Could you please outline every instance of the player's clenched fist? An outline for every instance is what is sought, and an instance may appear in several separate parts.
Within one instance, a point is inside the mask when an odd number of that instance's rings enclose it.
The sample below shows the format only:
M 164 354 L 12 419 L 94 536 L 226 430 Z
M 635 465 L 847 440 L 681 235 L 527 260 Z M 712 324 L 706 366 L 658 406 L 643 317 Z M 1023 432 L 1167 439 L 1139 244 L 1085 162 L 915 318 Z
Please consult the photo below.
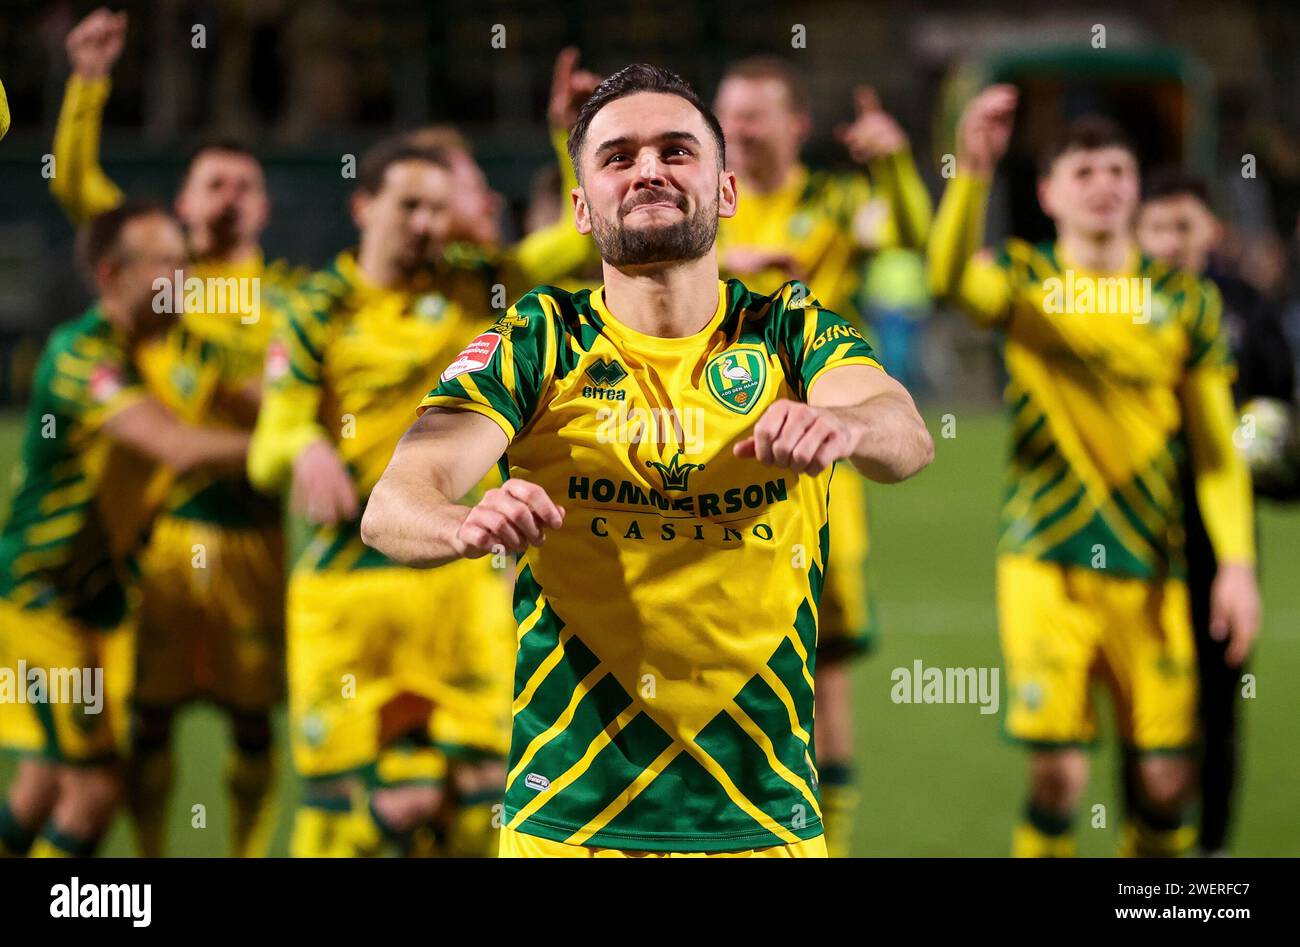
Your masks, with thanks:
M 856 118 L 852 124 L 841 126 L 836 130 L 837 136 L 846 147 L 854 161 L 864 164 L 875 159 L 894 154 L 906 148 L 908 143 L 906 134 L 894 119 L 882 107 L 876 92 L 870 86 L 859 86 L 854 93 Z
M 996 165 L 1006 152 L 1012 131 L 1014 114 L 1018 103 L 1018 93 L 1014 86 L 1003 84 L 989 87 L 976 96 L 965 108 L 957 127 L 957 165 L 963 172 L 984 176 L 991 176 Z
M 767 465 L 782 467 L 815 476 L 838 460 L 849 457 L 855 444 L 852 430 L 833 408 L 818 407 L 790 400 L 778 400 L 767 409 L 754 427 L 752 435 L 735 445 L 734 452 L 737 457 L 752 457 Z
M 471 508 L 456 533 L 457 553 L 464 558 L 477 558 L 496 551 L 521 553 L 529 546 L 541 546 L 545 541 L 544 529 L 560 528 L 566 511 L 554 503 L 539 485 L 519 479 L 508 479 L 501 487 L 488 490 L 479 502 Z
M 114 13 L 105 8 L 99 8 L 92 12 L 72 29 L 65 40 L 66 49 L 74 71 L 84 79 L 95 80 L 107 77 L 120 56 L 124 45 L 128 20 L 126 12 Z

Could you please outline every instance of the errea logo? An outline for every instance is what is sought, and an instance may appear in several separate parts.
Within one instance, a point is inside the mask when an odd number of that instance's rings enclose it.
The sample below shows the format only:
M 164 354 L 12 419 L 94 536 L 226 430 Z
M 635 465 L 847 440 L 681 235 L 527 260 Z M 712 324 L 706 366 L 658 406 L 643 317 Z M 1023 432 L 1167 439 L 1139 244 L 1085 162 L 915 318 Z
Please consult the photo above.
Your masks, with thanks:
M 525 778 L 525 786 L 536 791 L 541 791 L 549 788 L 550 783 L 548 779 L 540 774 L 532 773 L 528 773 Z
M 618 387 L 627 377 L 628 373 L 617 360 L 596 359 L 585 371 L 585 375 L 594 384 L 583 387 L 582 397 L 613 401 L 622 401 L 626 399 L 626 392 Z

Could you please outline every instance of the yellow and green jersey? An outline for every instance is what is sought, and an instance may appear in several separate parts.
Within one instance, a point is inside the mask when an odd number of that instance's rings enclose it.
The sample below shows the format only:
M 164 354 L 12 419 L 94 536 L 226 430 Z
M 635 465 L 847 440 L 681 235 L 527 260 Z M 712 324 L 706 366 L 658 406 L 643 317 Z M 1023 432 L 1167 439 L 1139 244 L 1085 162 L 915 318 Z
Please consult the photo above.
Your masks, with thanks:
M 54 332 L 38 364 L 9 517 L 0 536 L 0 595 L 23 609 L 56 608 L 74 619 L 96 627 L 114 627 L 125 616 L 134 555 L 146 538 L 151 516 L 163 502 L 170 476 L 143 456 L 112 443 L 103 430 L 104 424 L 119 412 L 149 396 L 125 337 L 95 308 Z
M 155 347 L 141 365 L 147 385 L 171 410 L 190 423 L 249 430 L 255 421 L 246 401 L 233 394 L 256 388 L 262 373 L 268 344 L 306 272 L 281 261 L 266 262 L 260 253 L 236 265 L 197 260 L 185 270 L 186 280 L 196 287 L 166 345 Z M 177 478 L 166 507 L 170 516 L 231 528 L 271 528 L 280 525 L 282 517 L 279 501 L 255 490 L 244 475 L 198 470 Z M 200 351 L 217 352 L 221 373 L 215 389 L 202 398 L 191 397 L 197 355 Z
M 498 424 L 510 440 L 501 473 L 537 483 L 567 511 L 564 525 L 519 561 L 515 594 L 518 642 L 505 816 L 513 830 L 570 843 L 656 851 L 724 851 L 791 843 L 822 834 L 813 741 L 813 684 L 819 601 L 828 554 L 827 497 L 831 473 L 799 475 L 734 456 L 733 449 L 777 398 L 802 400 L 825 371 L 842 365 L 878 365 L 860 333 L 794 282 L 765 297 L 734 280 L 719 283 L 716 311 L 706 327 L 688 338 L 660 338 L 635 331 L 608 311 L 601 288 L 572 294 L 550 287 L 536 288 L 461 351 L 420 406 L 478 411 Z
M 253 421 L 238 410 L 227 410 L 222 399 L 210 401 L 211 411 L 199 417 L 190 398 L 177 404 L 172 377 L 184 387 L 195 345 L 220 349 L 224 388 L 233 391 L 258 381 L 270 339 L 297 285 L 306 277 L 306 271 L 280 260 L 267 262 L 260 252 L 237 264 L 196 259 L 185 270 L 186 283 L 202 287 L 195 295 L 187 288 L 182 295 L 184 332 L 170 339 L 174 343 L 150 360 L 157 370 L 145 378 L 153 393 L 189 422 L 248 429 Z M 107 78 L 88 81 L 74 74 L 68 81 L 56 128 L 53 153 L 56 172 L 50 180 L 51 191 L 74 224 L 79 225 L 121 204 L 126 196 L 102 169 L 99 152 L 104 108 L 112 86 Z M 259 493 L 242 477 L 197 471 L 178 478 L 166 507 L 170 515 L 229 528 L 272 527 L 281 523 L 279 503 Z
M 489 325 L 488 288 L 474 267 L 460 267 L 426 273 L 410 289 L 394 290 L 371 284 L 359 270 L 354 254 L 340 253 L 333 265 L 308 279 L 292 302 L 283 329 L 268 351 L 262 408 L 250 452 L 250 467 L 259 486 L 270 491 L 288 484 L 295 458 L 310 442 L 324 438 L 333 444 L 347 467 L 363 503 L 384 470 L 411 417 L 411 407 L 436 383 L 438 366 L 449 360 L 475 331 Z M 315 571 L 393 566 L 392 562 L 360 541 L 359 520 L 316 529 L 294 568 Z
M 870 163 L 871 181 L 864 174 L 812 171 L 800 164 L 781 187 L 769 194 L 755 194 L 741 186 L 736 215 L 720 220 L 718 238 L 719 260 L 731 246 L 787 252 L 798 262 L 802 279 L 833 312 L 848 313 L 860 282 L 865 240 L 878 248 L 899 246 L 917 249 L 926 243 L 932 204 L 907 150 Z M 747 282 L 760 292 L 773 292 L 789 277 L 777 268 L 746 276 Z
M 1066 564 L 1105 569 L 1117 575 L 1150 579 L 1182 573 L 1182 508 L 1178 473 L 1185 416 L 1182 403 L 1190 384 L 1227 388 L 1233 367 L 1220 324 L 1221 305 L 1216 291 L 1193 275 L 1141 257 L 1135 249 L 1122 273 L 1098 274 L 1064 259 L 1057 244 L 1031 245 L 1016 238 L 976 255 L 986 186 L 959 177 L 942 206 L 930 250 L 931 277 L 937 289 L 955 298 L 976 323 L 1001 329 L 1009 381 L 1005 393 L 1011 416 L 1011 445 L 998 550 Z M 1219 510 L 1236 538 L 1222 551 L 1228 559 L 1240 557 L 1252 545 L 1233 491 L 1227 490 Z M 1209 432 L 1202 439 L 1230 445 L 1228 430 Z M 1226 475 L 1232 475 L 1232 450 L 1225 455 Z

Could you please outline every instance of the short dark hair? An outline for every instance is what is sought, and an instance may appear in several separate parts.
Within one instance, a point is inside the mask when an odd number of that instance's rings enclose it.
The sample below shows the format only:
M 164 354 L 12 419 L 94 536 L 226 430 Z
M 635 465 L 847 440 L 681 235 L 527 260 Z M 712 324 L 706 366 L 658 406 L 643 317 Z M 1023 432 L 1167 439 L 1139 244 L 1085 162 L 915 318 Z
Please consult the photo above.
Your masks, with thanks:
M 1144 178 L 1142 200 L 1146 202 L 1179 196 L 1191 196 L 1198 200 L 1209 209 L 1213 209 L 1208 183 L 1203 177 L 1178 166 L 1164 166 L 1153 171 Z
M 773 79 L 784 85 L 791 108 L 797 112 L 806 112 L 810 110 L 811 100 L 806 83 L 790 63 L 775 56 L 753 56 L 738 61 L 728 66 L 722 78 L 723 82 L 733 78 L 742 79 Z
M 602 81 L 580 110 L 575 124 L 569 135 L 567 145 L 569 157 L 579 181 L 582 176 L 579 159 L 591 122 L 601 109 L 612 102 L 632 94 L 647 92 L 675 95 L 685 100 L 697 110 L 706 122 L 716 142 L 720 167 L 725 167 L 725 139 L 717 117 L 689 83 L 671 71 L 645 63 L 637 63 L 625 67 Z
M 210 152 L 218 152 L 235 154 L 249 159 L 261 166 L 261 161 L 259 157 L 249 145 L 241 140 L 230 137 L 206 138 L 190 151 L 184 167 L 181 183 L 183 189 L 199 159 Z
M 376 195 L 382 190 L 387 172 L 392 165 L 406 161 L 421 161 L 436 165 L 449 171 L 450 165 L 445 152 L 441 149 L 412 140 L 408 133 L 381 140 L 362 155 L 357 171 L 357 189 L 367 194 Z
M 171 215 L 161 203 L 153 200 L 133 199 L 125 202 L 110 210 L 95 216 L 78 231 L 76 243 L 77 256 L 87 277 L 93 286 L 97 267 L 119 251 L 122 233 L 129 224 L 138 219 L 156 215 L 171 219 Z
M 1095 114 L 1083 116 L 1072 121 L 1067 125 L 1063 133 L 1050 142 L 1040 155 L 1038 168 L 1040 176 L 1048 175 L 1056 161 L 1068 152 L 1096 150 L 1109 147 L 1119 147 L 1125 149 L 1137 159 L 1137 151 L 1131 140 L 1118 123 L 1104 116 Z

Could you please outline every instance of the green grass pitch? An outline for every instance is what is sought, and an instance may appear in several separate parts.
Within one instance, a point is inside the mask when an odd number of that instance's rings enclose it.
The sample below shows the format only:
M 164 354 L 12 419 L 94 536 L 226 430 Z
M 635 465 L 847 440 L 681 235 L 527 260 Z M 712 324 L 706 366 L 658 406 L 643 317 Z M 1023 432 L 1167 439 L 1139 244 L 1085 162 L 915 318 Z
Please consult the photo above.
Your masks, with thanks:
M 857 755 L 861 805 L 854 850 L 859 855 L 1000 856 L 1008 853 L 1010 828 L 1023 800 L 1024 754 L 1001 736 L 1001 715 L 983 715 L 975 704 L 895 704 L 890 701 L 891 671 L 919 659 L 927 666 L 991 667 L 1000 665 L 993 600 L 993 555 L 1005 444 L 1003 419 L 996 415 L 958 415 L 955 438 L 938 438 L 936 462 L 912 483 L 872 490 L 870 579 L 884 632 L 876 652 L 856 665 Z M 1257 697 L 1243 703 L 1245 763 L 1239 800 L 1235 850 L 1240 855 L 1300 856 L 1300 824 L 1294 817 L 1300 773 L 1294 738 L 1300 707 L 1300 584 L 1291 579 L 1300 546 L 1300 510 L 1265 506 L 1261 519 L 1265 627 L 1250 669 L 1257 677 Z M 170 815 L 170 850 L 180 856 L 222 855 L 227 849 L 228 810 L 223 787 L 224 724 L 216 711 L 199 705 L 185 712 L 178 727 L 178 778 Z M 1092 782 L 1083 800 L 1086 814 L 1098 803 L 1106 807 L 1106 827 L 1093 829 L 1088 818 L 1081 821 L 1080 848 L 1083 855 L 1104 856 L 1114 852 L 1120 815 L 1114 740 L 1103 696 L 1103 739 L 1095 755 Z M 289 820 L 298 788 L 289 771 L 282 713 L 277 721 L 282 770 L 274 854 L 286 854 Z M 14 467 L 21 421 L 13 415 L 0 417 L 0 475 Z M 102 851 L 111 856 L 133 851 L 126 825 L 119 819 Z M 207 828 L 191 827 L 192 806 L 206 806 Z M 933 431 L 938 431 L 942 406 L 926 412 Z M 12 764 L 0 761 L 0 784 L 6 780 Z

